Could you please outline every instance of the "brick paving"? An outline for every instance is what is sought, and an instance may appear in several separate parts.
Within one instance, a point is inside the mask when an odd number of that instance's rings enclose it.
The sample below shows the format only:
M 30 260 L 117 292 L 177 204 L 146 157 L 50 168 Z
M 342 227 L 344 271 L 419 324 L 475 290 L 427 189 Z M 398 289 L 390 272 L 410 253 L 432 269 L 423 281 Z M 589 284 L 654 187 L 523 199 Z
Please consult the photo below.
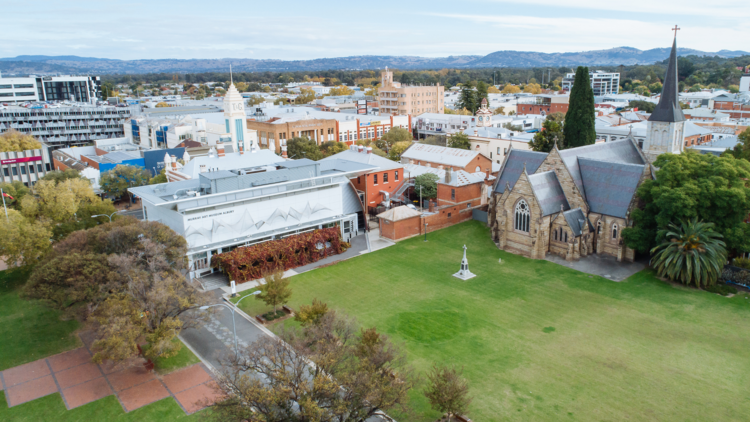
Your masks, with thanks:
M 196 364 L 161 377 L 157 376 L 143 367 L 144 359 L 133 359 L 126 368 L 109 364 L 98 365 L 91 362 L 90 343 L 81 335 L 86 346 L 16 367 L 0 372 L 0 387 L 4 390 L 7 403 L 11 407 L 51 394 L 60 392 L 67 409 L 72 409 L 113 394 L 117 397 L 126 413 L 167 397 L 172 396 L 188 415 L 206 407 L 215 401 L 218 394 L 212 377 L 203 364 Z

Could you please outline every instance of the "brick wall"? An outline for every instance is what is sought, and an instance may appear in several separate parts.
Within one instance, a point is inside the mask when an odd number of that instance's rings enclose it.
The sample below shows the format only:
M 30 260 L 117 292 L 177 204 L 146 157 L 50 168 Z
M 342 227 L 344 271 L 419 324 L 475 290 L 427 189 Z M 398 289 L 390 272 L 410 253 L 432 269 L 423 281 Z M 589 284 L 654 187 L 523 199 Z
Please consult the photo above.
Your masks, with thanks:
M 403 168 L 400 168 L 391 170 L 374 172 L 351 179 L 352 183 L 356 189 L 365 192 L 365 206 L 369 208 L 373 208 L 377 206 L 384 200 L 384 196 L 380 191 L 385 191 L 392 195 L 404 182 L 404 172 Z M 374 182 L 377 175 L 377 184 Z M 387 175 L 387 182 L 383 181 L 386 179 L 385 175 Z
M 455 205 L 459 205 L 466 209 L 468 203 L 469 207 L 481 205 L 481 192 L 482 183 L 476 183 L 457 187 L 440 183 L 437 184 L 437 202 L 438 206 Z M 451 191 L 455 190 L 455 196 L 454 198 Z
M 54 158 L 53 159 L 53 164 L 54 170 L 64 171 L 65 170 L 71 168 Z
M 380 236 L 396 241 L 421 234 L 422 220 L 419 216 L 418 216 L 394 222 L 391 222 L 381 218 L 379 219 L 380 225 Z
M 81 161 L 85 163 L 88 163 L 88 165 L 93 167 L 97 169 L 98 171 L 99 167 L 99 163 L 85 156 L 81 155 Z
M 437 213 L 424 217 L 428 225 L 427 230 L 428 233 L 472 219 L 472 209 L 467 209 L 460 206 L 446 206 L 442 207 L 438 207 L 434 210 Z

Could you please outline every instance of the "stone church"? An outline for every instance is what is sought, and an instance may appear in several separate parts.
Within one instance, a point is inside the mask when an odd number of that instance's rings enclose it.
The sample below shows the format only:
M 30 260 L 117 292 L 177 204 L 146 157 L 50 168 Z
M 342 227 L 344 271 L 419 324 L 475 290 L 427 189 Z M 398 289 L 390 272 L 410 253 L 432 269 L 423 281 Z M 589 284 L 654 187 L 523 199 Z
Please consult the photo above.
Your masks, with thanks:
M 684 150 L 683 131 L 685 118 L 678 102 L 676 40 L 672 48 L 660 101 L 648 120 L 648 136 L 641 147 L 632 137 L 620 140 L 561 150 L 556 145 L 550 153 L 511 149 L 506 155 L 495 184 L 490 202 L 488 219 L 493 239 L 501 249 L 535 259 L 543 259 L 547 253 L 553 253 L 572 261 L 591 254 L 603 254 L 613 256 L 619 261 L 633 261 L 635 252 L 624 244 L 621 235 L 623 229 L 632 225 L 631 213 L 639 204 L 635 192 L 644 181 L 654 177 L 655 169 L 651 163 L 661 153 L 680 153 Z

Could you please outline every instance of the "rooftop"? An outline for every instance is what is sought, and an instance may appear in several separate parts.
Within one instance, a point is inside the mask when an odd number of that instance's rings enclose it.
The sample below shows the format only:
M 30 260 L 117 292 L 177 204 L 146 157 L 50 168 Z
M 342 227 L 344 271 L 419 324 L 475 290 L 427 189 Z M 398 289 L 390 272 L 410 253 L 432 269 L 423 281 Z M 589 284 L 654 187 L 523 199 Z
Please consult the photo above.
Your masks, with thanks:
M 429 162 L 452 166 L 464 167 L 470 163 L 479 153 L 474 151 L 431 145 L 417 143 L 408 148 L 402 155 L 402 159 Z

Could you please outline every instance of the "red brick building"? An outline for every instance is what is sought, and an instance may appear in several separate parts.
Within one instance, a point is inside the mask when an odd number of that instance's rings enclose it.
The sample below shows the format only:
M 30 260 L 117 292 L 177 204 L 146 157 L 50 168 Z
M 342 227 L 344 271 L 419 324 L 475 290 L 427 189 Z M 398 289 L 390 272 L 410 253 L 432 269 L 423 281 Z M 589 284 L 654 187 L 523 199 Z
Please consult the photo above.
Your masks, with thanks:
M 474 151 L 423 144 L 414 144 L 402 154 L 402 163 L 409 164 L 413 164 L 441 169 L 450 169 L 454 171 L 462 170 L 469 173 L 484 172 L 492 168 L 492 161 L 488 158 L 476 151 Z
M 350 149 L 326 158 L 325 160 L 343 159 L 377 167 L 376 169 L 367 174 L 351 179 L 352 184 L 359 192 L 365 206 L 369 209 L 374 208 L 384 202 L 388 202 L 396 191 L 403 185 L 405 179 L 403 165 L 372 153 L 372 149 L 361 146 L 351 145 Z
M 517 114 L 535 114 L 546 115 L 557 112 L 567 113 L 569 105 L 569 96 L 565 95 L 540 95 L 532 98 L 532 102 L 527 103 L 519 102 L 517 105 Z
M 395 241 L 415 236 L 421 234 L 423 225 L 421 213 L 406 206 L 399 206 L 384 212 L 377 215 L 379 222 L 380 236 Z

